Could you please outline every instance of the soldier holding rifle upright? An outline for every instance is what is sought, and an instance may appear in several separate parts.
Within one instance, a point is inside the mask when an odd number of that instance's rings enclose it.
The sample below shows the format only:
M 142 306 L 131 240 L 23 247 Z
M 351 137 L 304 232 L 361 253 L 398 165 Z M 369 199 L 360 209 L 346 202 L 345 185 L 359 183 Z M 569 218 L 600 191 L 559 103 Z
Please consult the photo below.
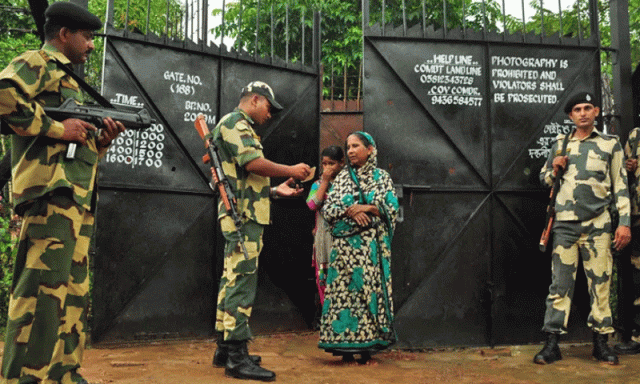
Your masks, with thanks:
M 622 147 L 617 136 L 605 135 L 593 126 L 600 110 L 593 95 L 587 91 L 572 96 L 563 109 L 575 124 L 575 128 L 569 135 L 565 155 L 560 155 L 565 135 L 559 135 L 547 161 L 540 172 L 540 180 L 549 186 L 553 185 L 555 176 L 560 169 L 564 169 L 555 205 L 556 218 L 553 225 L 552 280 L 547 298 L 543 330 L 549 335 L 543 348 L 534 358 L 534 363 L 549 364 L 562 358 L 558 342 L 561 334 L 566 334 L 578 263 L 578 256 L 582 258 L 584 270 L 587 278 L 591 303 L 591 309 L 587 324 L 593 331 L 593 355 L 597 360 L 612 364 L 618 364 L 618 357 L 607 345 L 608 335 L 614 331 L 609 300 L 613 259 L 611 251 L 612 242 L 616 250 L 622 250 L 631 240 L 630 223 L 630 202 Z M 619 216 L 618 228 L 613 228 L 610 207 L 614 204 Z
M 87 383 L 79 372 L 86 339 L 89 279 L 88 274 L 88 250 L 94 223 L 95 183 L 99 158 L 105 154 L 111 141 L 126 128 L 121 123 L 105 117 L 101 133 L 92 125 L 83 120 L 71 118 L 58 122 L 46 114 L 43 107 L 57 107 L 70 98 L 82 103 L 83 99 L 78 82 L 62 67 L 84 63 L 93 48 L 93 31 L 102 27 L 100 19 L 83 8 L 68 2 L 56 2 L 45 10 L 46 22 L 44 26 L 45 43 L 40 50 L 26 52 L 14 59 L 0 74 L 0 117 L 8 127 L 3 133 L 11 133 L 13 194 L 16 203 L 15 212 L 23 217 L 14 270 L 1 374 L 3 383 Z M 75 156 L 67 156 L 67 150 L 72 144 L 76 146 Z
M 263 157 L 263 148 L 252 126 L 265 124 L 271 117 L 271 113 L 281 110 L 282 106 L 276 102 L 273 90 L 265 82 L 253 81 L 242 89 L 239 103 L 236 109 L 222 118 L 213 131 L 211 139 L 219 150 L 223 169 L 237 200 L 237 210 L 243 223 L 239 231 L 221 198 L 218 205 L 218 217 L 223 235 L 226 241 L 224 253 L 224 266 L 219 288 L 215 328 L 218 334 L 218 342 L 213 361 L 214 366 L 225 367 L 225 375 L 237 378 L 266 381 L 275 381 L 275 373 L 260 366 L 260 356 L 248 356 L 247 343 L 252 337 L 248 322 L 250 317 L 257 287 L 258 257 L 262 248 L 262 235 L 264 226 L 270 224 L 270 197 L 281 196 L 299 196 L 304 190 L 295 186 L 295 179 L 304 180 L 310 176 L 311 170 L 307 164 L 286 165 L 273 162 Z M 289 177 L 288 181 L 270 189 L 270 177 Z M 240 238 L 244 238 L 245 254 L 240 244 Z
M 640 128 L 636 127 L 630 132 L 624 149 L 626 157 L 625 166 L 628 174 L 631 203 L 631 225 L 632 239 L 630 245 L 618 258 L 618 279 L 620 289 L 618 295 L 619 308 L 621 308 L 620 321 L 622 328 L 621 336 L 622 342 L 614 346 L 614 350 L 620 354 L 635 354 L 640 353 L 640 208 L 639 193 L 640 169 L 638 165 L 638 156 L 640 152 Z

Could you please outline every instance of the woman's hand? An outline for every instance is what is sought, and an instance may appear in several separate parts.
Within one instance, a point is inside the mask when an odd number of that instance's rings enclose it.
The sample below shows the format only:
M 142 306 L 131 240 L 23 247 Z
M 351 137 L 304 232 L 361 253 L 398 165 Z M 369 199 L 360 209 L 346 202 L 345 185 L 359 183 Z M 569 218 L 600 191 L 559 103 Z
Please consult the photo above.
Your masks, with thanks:
M 346 215 L 356 221 L 359 225 L 364 226 L 371 224 L 372 218 L 368 215 L 371 214 L 379 217 L 379 212 L 376 206 L 372 205 L 355 204 L 347 208 Z

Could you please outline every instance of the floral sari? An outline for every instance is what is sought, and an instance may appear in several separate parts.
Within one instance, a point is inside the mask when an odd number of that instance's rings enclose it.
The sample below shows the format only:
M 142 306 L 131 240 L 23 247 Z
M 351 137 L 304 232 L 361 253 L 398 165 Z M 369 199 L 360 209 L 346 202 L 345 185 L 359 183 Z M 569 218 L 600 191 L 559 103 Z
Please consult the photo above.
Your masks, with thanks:
M 390 268 L 391 254 L 391 243 L 398 207 L 398 202 L 391 178 L 387 172 L 377 167 L 375 146 L 365 165 L 357 169 L 347 167 L 338 174 L 326 199 L 322 212 L 331 227 L 334 238 L 332 251 L 330 256 L 327 283 L 321 321 L 319 347 L 335 354 L 372 353 L 386 348 L 395 341 L 395 333 L 392 327 L 393 317 L 392 284 Z M 346 215 L 347 208 L 354 204 L 374 204 L 380 212 L 380 217 L 371 215 L 372 222 L 364 228 Z

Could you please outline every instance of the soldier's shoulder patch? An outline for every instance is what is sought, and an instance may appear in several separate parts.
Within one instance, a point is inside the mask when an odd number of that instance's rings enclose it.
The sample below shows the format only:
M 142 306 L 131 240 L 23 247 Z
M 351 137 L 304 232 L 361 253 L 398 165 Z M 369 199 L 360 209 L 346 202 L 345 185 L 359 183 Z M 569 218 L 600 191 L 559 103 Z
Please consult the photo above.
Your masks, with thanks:
M 240 136 L 243 146 L 247 147 L 254 146 L 255 146 L 256 142 L 256 141 L 252 135 L 248 133 L 244 133 L 240 135 Z

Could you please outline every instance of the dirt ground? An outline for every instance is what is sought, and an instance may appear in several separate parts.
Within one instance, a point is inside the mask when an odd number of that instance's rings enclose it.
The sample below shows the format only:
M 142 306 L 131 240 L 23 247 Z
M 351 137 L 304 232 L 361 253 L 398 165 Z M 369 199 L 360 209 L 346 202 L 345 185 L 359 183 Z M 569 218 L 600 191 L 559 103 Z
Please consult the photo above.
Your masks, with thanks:
M 640 383 L 640 355 L 620 357 L 621 365 L 611 366 L 597 362 L 591 358 L 591 344 L 560 344 L 564 359 L 551 365 L 541 366 L 532 363 L 532 357 L 542 347 L 538 345 L 480 348 L 450 349 L 416 352 L 393 350 L 375 355 L 365 366 L 354 362 L 347 363 L 317 348 L 317 333 L 300 334 L 282 334 L 257 337 L 250 345 L 250 353 L 262 355 L 263 366 L 276 372 L 276 383 L 315 384 L 375 384 L 398 383 L 420 384 L 433 383 L 574 383 L 578 384 L 597 383 Z M 120 384 L 143 383 L 147 384 L 232 383 L 248 382 L 242 380 L 225 378 L 223 368 L 215 368 L 210 364 L 216 343 L 212 340 L 193 340 L 189 341 L 170 341 L 131 345 L 99 345 L 86 349 L 82 373 L 91 384 L 115 383 Z

